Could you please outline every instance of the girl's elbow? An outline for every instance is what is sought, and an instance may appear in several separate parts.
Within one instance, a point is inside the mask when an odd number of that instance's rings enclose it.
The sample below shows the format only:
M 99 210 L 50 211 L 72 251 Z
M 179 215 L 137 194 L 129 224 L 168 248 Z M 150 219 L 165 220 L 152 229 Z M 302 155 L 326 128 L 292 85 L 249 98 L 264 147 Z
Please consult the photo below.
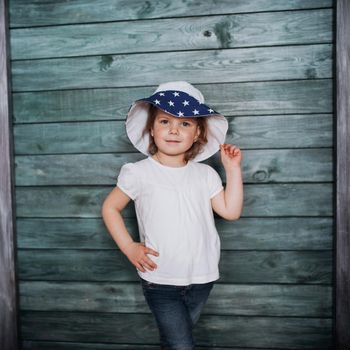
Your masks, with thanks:
M 235 221 L 239 219 L 239 217 L 235 216 L 231 216 L 233 217 L 227 217 L 226 220 L 231 221 Z
M 225 219 L 231 221 L 235 221 L 239 219 L 241 215 L 242 214 L 231 214 L 230 216 L 230 214 L 226 216 Z
M 106 199 L 102 204 L 101 209 L 101 214 L 103 218 L 110 210 L 111 208 L 111 206 L 110 202 Z

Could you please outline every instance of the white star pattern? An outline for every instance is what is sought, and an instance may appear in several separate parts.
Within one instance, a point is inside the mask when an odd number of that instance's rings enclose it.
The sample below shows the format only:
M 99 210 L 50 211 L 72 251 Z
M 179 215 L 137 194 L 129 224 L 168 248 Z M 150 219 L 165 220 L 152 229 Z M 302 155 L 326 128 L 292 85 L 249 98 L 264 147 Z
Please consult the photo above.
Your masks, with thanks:
M 214 110 L 210 108 L 210 109 L 207 110 L 211 113 L 215 112 L 214 111 Z
M 185 106 L 189 105 L 189 101 L 185 100 L 181 103 Z
M 169 106 L 174 106 L 174 102 L 170 100 L 171 101 L 168 101 Z
M 184 116 L 184 113 L 180 111 L 177 113 L 179 117 Z
M 160 96 L 164 96 L 165 94 L 161 92 L 159 94 Z
M 154 103 L 158 105 L 160 104 L 160 101 L 156 99 L 155 101 L 154 99 Z
M 199 113 L 199 111 L 195 109 L 195 110 L 192 111 L 194 115 L 198 115 Z
M 179 95 L 179 93 L 177 92 L 175 92 L 173 93 L 174 97 L 180 96 Z

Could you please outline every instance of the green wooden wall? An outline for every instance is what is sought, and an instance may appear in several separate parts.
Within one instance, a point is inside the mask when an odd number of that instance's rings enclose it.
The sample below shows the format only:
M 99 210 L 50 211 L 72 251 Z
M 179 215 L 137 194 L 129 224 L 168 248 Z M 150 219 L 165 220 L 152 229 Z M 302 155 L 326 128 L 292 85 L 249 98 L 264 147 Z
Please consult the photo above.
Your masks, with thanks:
M 133 148 L 124 131 L 124 119 L 132 100 L 151 94 L 159 83 L 170 80 L 187 80 L 201 89 L 208 103 L 227 116 L 229 123 L 227 142 L 237 144 L 242 150 L 245 199 L 242 217 L 234 223 L 215 217 L 222 243 L 221 278 L 214 288 L 195 331 L 198 349 L 316 349 L 332 349 L 333 209 L 333 0 L 287 0 L 158 1 L 88 0 L 64 1 L 10 0 L 10 29 L 14 133 L 18 266 L 20 300 L 20 333 L 23 349 L 91 349 L 159 350 L 157 328 L 142 294 L 135 269 L 120 252 L 101 221 L 100 209 L 102 201 L 115 184 L 120 167 L 126 162 L 145 158 Z M 139 239 L 134 207 L 131 203 L 124 211 L 126 224 L 134 239 Z M 208 161 L 225 178 L 224 170 L 217 155 Z

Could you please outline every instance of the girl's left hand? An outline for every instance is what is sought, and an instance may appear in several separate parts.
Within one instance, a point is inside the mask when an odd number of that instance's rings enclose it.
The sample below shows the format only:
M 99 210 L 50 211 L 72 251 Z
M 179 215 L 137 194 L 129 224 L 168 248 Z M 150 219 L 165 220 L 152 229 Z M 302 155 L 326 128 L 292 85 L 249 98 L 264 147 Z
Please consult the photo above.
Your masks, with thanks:
M 242 153 L 240 149 L 237 146 L 229 144 L 221 144 L 220 146 L 221 160 L 225 169 L 229 169 L 233 167 L 240 167 L 240 165 L 242 158 Z

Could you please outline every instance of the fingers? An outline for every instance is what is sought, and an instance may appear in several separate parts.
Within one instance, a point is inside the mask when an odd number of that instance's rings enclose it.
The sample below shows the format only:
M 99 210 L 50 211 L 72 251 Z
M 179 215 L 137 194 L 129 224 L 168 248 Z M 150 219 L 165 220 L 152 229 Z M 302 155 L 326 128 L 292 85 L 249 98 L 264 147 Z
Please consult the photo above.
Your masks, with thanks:
M 234 156 L 238 154 L 239 154 L 240 150 L 239 149 L 236 145 L 226 144 L 221 144 L 220 146 L 221 150 L 223 150 L 230 155 Z
M 148 258 L 145 258 L 141 260 L 140 264 L 144 267 L 151 271 L 155 270 L 157 266 L 153 261 Z
M 135 263 L 135 267 L 138 268 L 136 269 L 142 272 L 146 272 L 146 271 L 142 266 L 140 263 Z
M 155 270 L 157 267 L 157 266 L 154 262 L 147 258 L 147 260 L 145 259 L 143 259 L 136 263 L 136 267 L 143 272 L 146 272 L 145 268 L 146 268 L 151 271 Z
M 152 260 L 148 258 L 146 254 L 151 254 L 155 256 L 159 256 L 159 253 L 152 249 L 147 247 L 145 247 L 143 251 L 144 255 L 140 257 L 138 263 L 137 261 L 136 267 L 143 272 L 146 272 L 145 268 L 146 268 L 151 271 L 155 270 L 157 267 L 157 266 Z M 144 243 L 141 244 L 144 245 Z
M 159 253 L 154 250 L 150 248 L 148 248 L 147 247 L 146 252 L 155 256 L 159 256 Z

